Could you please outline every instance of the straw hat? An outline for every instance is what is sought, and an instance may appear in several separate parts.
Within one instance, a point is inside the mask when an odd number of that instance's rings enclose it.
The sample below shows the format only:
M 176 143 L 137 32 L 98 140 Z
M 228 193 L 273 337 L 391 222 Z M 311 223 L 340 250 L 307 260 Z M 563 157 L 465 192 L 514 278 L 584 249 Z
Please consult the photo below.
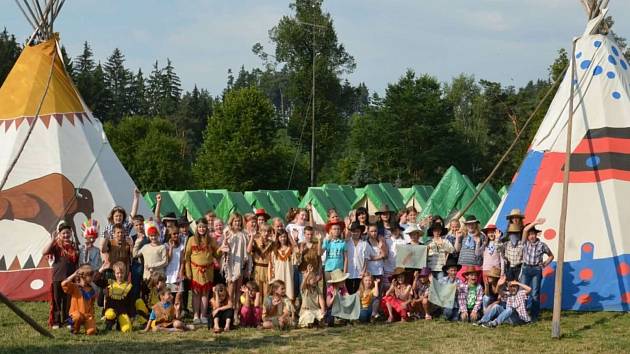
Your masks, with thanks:
M 521 233 L 522 231 L 521 226 L 513 223 L 508 226 L 507 234 L 508 233 Z
M 339 269 L 336 269 L 331 272 L 328 273 L 328 276 L 327 283 L 336 283 L 344 281 L 349 277 L 349 274 L 344 272 Z
M 413 233 L 417 233 L 421 234 L 422 232 L 422 230 L 415 224 L 411 224 L 405 229 L 404 233 L 407 235 L 411 235 Z
M 512 209 L 508 215 L 506 217 L 508 220 L 513 217 L 518 217 L 516 218 L 524 219 L 525 217 L 521 212 L 521 210 L 517 208 L 513 209 Z
M 493 267 L 489 270 L 484 272 L 484 274 L 488 277 L 496 278 L 500 278 L 501 274 L 501 272 L 500 268 L 497 267 Z

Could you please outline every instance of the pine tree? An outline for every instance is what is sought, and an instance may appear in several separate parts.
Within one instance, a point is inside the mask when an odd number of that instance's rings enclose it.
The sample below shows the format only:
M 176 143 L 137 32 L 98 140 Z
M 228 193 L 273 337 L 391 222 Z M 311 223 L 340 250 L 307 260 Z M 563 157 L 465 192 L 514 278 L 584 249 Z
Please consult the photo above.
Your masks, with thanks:
M 119 49 L 115 48 L 112 54 L 103 67 L 105 76 L 105 85 L 106 89 L 109 93 L 110 100 L 107 105 L 107 118 L 118 122 L 125 115 L 129 113 L 130 93 L 130 88 L 132 75 L 130 71 L 124 67 L 125 57 Z
M 8 74 L 14 65 L 21 51 L 20 45 L 18 44 L 14 35 L 10 35 L 5 28 L 0 34 L 0 87 Z
M 181 97 L 182 90 L 181 87 L 181 81 L 178 75 L 177 75 L 170 59 L 167 59 L 167 64 L 163 71 L 161 89 L 161 93 L 160 112 L 162 115 L 169 116 L 173 115 L 177 110 Z
M 147 92 L 146 97 L 148 104 L 148 112 L 150 116 L 156 116 L 160 114 L 160 108 L 162 95 L 163 71 L 159 67 L 157 59 L 153 66 L 153 70 L 149 76 L 147 83 Z
M 139 69 L 136 75 L 133 77 L 130 89 L 130 94 L 129 115 L 147 115 L 148 113 L 147 91 L 144 78 L 143 73 L 141 69 Z
M 66 50 L 64 46 L 62 46 L 61 49 L 62 58 L 67 72 L 70 76 L 70 77 L 74 78 L 75 73 L 74 64 L 72 60 L 68 55 Z
M 86 104 L 94 111 L 96 111 L 94 107 L 96 99 L 95 93 L 96 89 L 94 86 L 96 84 L 94 79 L 95 63 L 93 57 L 93 53 L 87 41 L 83 44 L 83 52 L 76 58 L 74 63 L 75 67 L 73 78 L 78 90 L 82 96 Z
M 106 117 L 108 113 L 108 105 L 111 100 L 110 93 L 107 89 L 105 83 L 105 74 L 102 66 L 99 62 L 93 72 L 92 79 L 91 77 L 92 85 L 91 89 L 93 93 L 93 102 L 91 108 L 95 116 L 100 119 L 105 119 L 102 117 Z

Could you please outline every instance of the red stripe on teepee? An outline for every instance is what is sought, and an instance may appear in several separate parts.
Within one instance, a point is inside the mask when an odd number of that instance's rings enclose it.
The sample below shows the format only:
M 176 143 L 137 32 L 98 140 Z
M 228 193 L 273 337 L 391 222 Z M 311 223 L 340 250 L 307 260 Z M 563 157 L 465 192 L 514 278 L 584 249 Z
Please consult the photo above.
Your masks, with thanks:
M 13 120 L 6 120 L 5 127 L 5 132 L 7 132 L 13 122 Z
M 50 115 L 45 115 L 38 117 L 41 119 L 47 129 L 49 127 L 50 121 L 52 116 Z
M 32 117 L 26 117 L 26 119 L 28 123 L 29 126 L 33 126 L 31 125 L 34 124 L 35 120 L 36 117 L 34 116 L 30 116 Z
M 573 152 L 574 153 L 589 153 L 616 152 L 621 153 L 630 154 L 630 139 L 616 138 L 598 138 L 594 139 L 583 139 Z
M 75 125 L 74 120 L 74 115 L 73 113 L 69 113 L 65 115 L 65 117 L 73 126 Z
M 79 112 L 77 113 L 75 113 L 75 118 L 79 120 L 82 125 L 84 124 L 83 117 L 83 113 Z
M 50 267 L 47 256 L 42 256 L 36 268 L 46 268 Z

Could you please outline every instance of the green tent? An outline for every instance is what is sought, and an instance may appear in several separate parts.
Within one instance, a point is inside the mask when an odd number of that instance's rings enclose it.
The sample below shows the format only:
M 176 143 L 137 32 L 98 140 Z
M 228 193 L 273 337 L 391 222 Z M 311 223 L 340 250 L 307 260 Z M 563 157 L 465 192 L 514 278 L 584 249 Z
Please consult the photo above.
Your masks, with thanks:
M 324 188 L 325 193 L 328 198 L 332 203 L 335 209 L 342 219 L 349 213 L 352 208 L 351 202 L 346 199 L 346 196 L 341 189 L 328 188 L 328 189 Z
M 449 217 L 463 208 L 476 192 L 475 187 L 466 176 L 462 175 L 455 167 L 451 166 L 442 177 L 421 213 L 421 217 L 425 217 L 428 215 L 440 215 L 443 217 Z M 482 199 L 477 199 L 466 214 L 474 214 L 483 226 L 491 217 L 495 209 L 486 204 Z
M 277 210 L 281 215 L 283 219 L 290 208 L 297 208 L 300 203 L 298 199 L 292 191 L 284 190 L 277 190 L 279 191 L 271 190 L 262 190 L 268 194 L 269 198 Z
M 236 212 L 242 214 L 254 212 L 252 208 L 244 197 L 242 193 L 238 192 L 227 192 L 224 196 L 219 204 L 216 208 L 215 212 L 222 220 L 227 221 L 231 213 Z
M 367 184 L 358 195 L 356 199 L 352 204 L 353 208 L 357 208 L 362 206 L 367 208 L 370 215 L 374 215 L 377 211 L 386 205 L 388 205 L 390 209 L 394 209 L 395 207 L 393 202 L 389 199 L 385 193 L 378 184 Z
M 503 185 L 501 188 L 498 192 L 499 197 L 502 198 L 508 193 L 508 186 Z
M 203 190 L 204 194 L 205 194 L 211 209 L 215 211 L 218 205 L 219 205 L 223 198 L 228 192 L 227 190 Z
M 211 205 L 209 200 L 204 190 L 191 190 L 191 191 L 187 191 L 181 201 L 181 204 L 188 212 L 189 217 L 193 220 L 197 220 L 201 218 L 210 210 L 214 210 L 215 206 Z
M 403 201 L 406 201 L 407 199 L 407 197 L 410 193 L 412 188 L 398 188 L 398 190 L 403 197 Z
M 346 198 L 351 205 L 357 197 L 357 193 L 355 189 L 352 186 L 348 185 L 341 185 L 339 186 L 346 197 Z
M 303 198 L 299 205 L 300 208 L 305 208 L 310 203 L 313 209 L 313 216 L 315 223 L 319 224 L 323 224 L 328 223 L 327 210 L 336 207 L 328 197 L 323 187 L 309 187 L 307 192 Z
M 270 199 L 266 192 L 258 191 L 245 191 L 244 196 L 247 201 L 252 208 L 257 209 L 262 208 L 272 217 L 279 217 L 284 218 L 277 209 Z
M 499 204 L 501 199 L 495 188 L 490 184 L 488 183 L 480 195 L 480 197 L 483 197 L 485 201 L 487 198 L 487 204 L 491 206 L 494 206 L 495 209 L 498 204 Z M 476 187 L 476 189 L 480 189 L 482 183 L 479 183 Z
M 409 188 L 403 199 L 407 207 L 411 206 L 415 207 L 418 211 L 422 211 L 426 206 L 428 200 L 433 192 L 433 187 L 429 185 L 414 185 Z
M 399 190 L 390 183 L 379 183 L 379 185 L 384 192 L 394 205 L 389 205 L 389 209 L 394 211 L 398 211 L 404 208 L 405 204 L 403 200 L 403 197 Z
M 151 209 L 152 211 L 156 204 L 155 196 L 156 196 L 158 192 L 146 192 L 143 196 L 144 199 L 150 209 Z
M 173 200 L 169 191 L 160 191 L 161 198 L 160 217 L 162 217 L 167 214 L 173 212 L 177 217 L 181 217 L 183 209 L 178 206 Z M 158 193 L 151 192 L 149 193 L 153 193 L 153 201 Z M 156 202 L 151 207 L 152 210 L 155 206 Z
M 285 201 L 290 207 L 297 208 L 300 203 L 299 196 L 299 192 L 295 190 L 277 190 L 276 192 L 280 193 L 284 199 Z

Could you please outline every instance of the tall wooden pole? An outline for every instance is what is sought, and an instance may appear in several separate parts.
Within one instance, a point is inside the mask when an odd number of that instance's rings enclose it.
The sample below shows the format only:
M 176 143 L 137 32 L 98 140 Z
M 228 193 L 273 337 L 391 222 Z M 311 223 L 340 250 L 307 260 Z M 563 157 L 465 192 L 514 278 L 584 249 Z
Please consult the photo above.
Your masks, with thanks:
M 570 165 L 570 160 L 572 140 L 572 131 L 574 108 L 574 98 L 576 77 L 576 65 L 575 58 L 576 40 L 574 39 L 572 44 L 571 63 L 571 89 L 569 101 L 569 113 L 567 125 L 567 135 L 563 176 L 563 185 L 561 210 L 559 227 L 558 252 L 557 264 L 555 274 L 554 299 L 552 319 L 552 338 L 560 338 L 561 332 L 560 323 L 562 298 L 563 271 L 567 214 Z
M 311 128 L 312 132 L 311 141 L 311 168 L 310 185 L 314 187 L 316 182 L 315 179 L 315 66 L 316 62 L 315 41 L 315 33 L 316 29 L 314 26 L 312 29 L 312 85 L 312 117 Z
M 4 303 L 8 307 L 17 315 L 34 329 L 41 334 L 49 338 L 54 338 L 54 336 L 46 329 L 40 325 L 38 323 L 25 313 L 5 296 L 5 295 L 0 292 L 0 302 Z

